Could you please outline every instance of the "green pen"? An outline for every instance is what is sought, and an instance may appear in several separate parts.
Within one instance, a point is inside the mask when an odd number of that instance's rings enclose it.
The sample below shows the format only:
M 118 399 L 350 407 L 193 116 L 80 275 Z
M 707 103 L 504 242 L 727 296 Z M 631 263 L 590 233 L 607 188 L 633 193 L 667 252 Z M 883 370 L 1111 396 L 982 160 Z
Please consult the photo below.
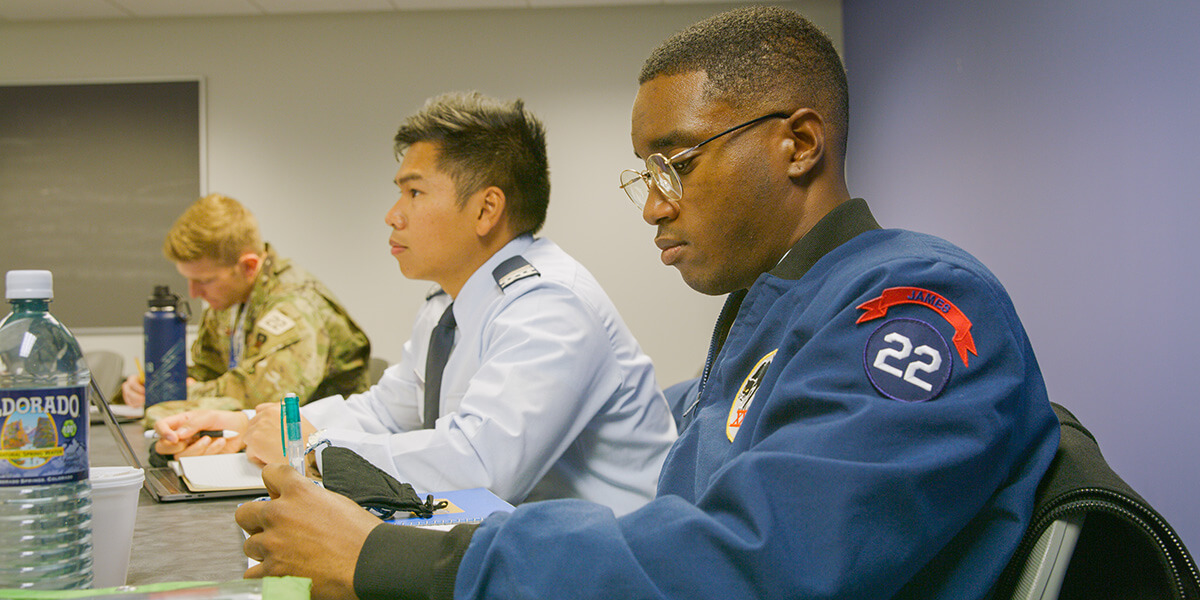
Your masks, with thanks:
M 301 476 L 305 475 L 304 454 L 299 407 L 299 400 L 297 394 L 289 393 L 283 398 L 281 414 L 281 434 L 285 459 Z

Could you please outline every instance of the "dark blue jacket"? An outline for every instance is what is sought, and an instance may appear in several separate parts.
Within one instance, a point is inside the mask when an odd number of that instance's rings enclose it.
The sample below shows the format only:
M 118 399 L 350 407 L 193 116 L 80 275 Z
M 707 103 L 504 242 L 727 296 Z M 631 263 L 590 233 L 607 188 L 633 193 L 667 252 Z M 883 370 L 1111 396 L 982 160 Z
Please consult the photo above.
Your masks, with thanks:
M 523 505 L 510 515 L 493 515 L 475 530 L 457 571 L 456 598 L 673 598 L 693 600 L 707 598 L 985 598 L 1026 530 L 1036 487 L 1056 451 L 1058 428 L 1033 351 L 1007 294 L 991 273 L 969 254 L 938 238 L 900 230 L 878 230 L 864 202 L 856 199 L 831 212 L 771 273 L 762 275 L 748 291 L 732 293 L 714 336 L 713 352 L 696 402 L 683 418 L 681 435 L 663 467 L 656 500 L 618 520 L 604 507 L 572 500 Z

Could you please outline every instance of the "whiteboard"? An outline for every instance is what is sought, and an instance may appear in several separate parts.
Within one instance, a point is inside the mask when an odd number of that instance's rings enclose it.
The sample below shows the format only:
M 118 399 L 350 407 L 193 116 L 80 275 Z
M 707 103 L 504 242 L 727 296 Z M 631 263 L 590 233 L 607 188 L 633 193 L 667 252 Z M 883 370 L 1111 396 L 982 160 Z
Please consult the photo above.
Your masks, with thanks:
M 154 285 L 166 285 L 186 297 L 186 283 L 160 251 L 167 230 L 184 209 L 202 194 L 204 162 L 203 80 L 191 80 L 16 84 L 0 83 L 0 273 L 13 269 L 49 269 L 54 275 L 55 298 L 50 311 L 71 329 L 139 327 Z

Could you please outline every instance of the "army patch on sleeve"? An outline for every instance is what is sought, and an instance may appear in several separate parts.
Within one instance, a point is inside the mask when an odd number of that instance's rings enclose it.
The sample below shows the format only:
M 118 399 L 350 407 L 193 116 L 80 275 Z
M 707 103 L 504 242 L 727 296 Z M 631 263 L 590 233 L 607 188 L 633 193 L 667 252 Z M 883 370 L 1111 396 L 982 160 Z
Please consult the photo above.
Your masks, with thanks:
M 296 324 L 292 319 L 285 315 L 277 309 L 273 309 L 257 321 L 256 326 L 266 332 L 274 336 L 278 336 L 292 329 Z
M 931 400 L 939 395 L 949 380 L 953 364 L 949 346 L 942 335 L 931 324 L 915 319 L 897 318 L 886 321 L 878 327 L 868 340 L 864 353 L 864 365 L 868 378 L 876 389 L 886 397 L 906 402 L 921 402 Z
M 727 420 L 726 432 L 729 440 L 733 441 L 755 396 L 758 389 L 777 351 L 776 349 L 761 358 L 744 380 L 732 403 Z

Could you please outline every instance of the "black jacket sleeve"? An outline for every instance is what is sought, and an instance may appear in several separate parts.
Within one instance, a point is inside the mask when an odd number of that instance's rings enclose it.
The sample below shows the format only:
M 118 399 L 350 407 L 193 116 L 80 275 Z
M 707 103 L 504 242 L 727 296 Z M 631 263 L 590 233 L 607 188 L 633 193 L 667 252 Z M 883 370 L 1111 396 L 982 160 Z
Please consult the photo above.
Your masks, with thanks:
M 361 600 L 452 599 L 458 567 L 478 524 L 461 524 L 448 531 L 429 529 L 419 527 L 381 524 L 371 531 L 360 552 L 354 574 L 354 590 Z

